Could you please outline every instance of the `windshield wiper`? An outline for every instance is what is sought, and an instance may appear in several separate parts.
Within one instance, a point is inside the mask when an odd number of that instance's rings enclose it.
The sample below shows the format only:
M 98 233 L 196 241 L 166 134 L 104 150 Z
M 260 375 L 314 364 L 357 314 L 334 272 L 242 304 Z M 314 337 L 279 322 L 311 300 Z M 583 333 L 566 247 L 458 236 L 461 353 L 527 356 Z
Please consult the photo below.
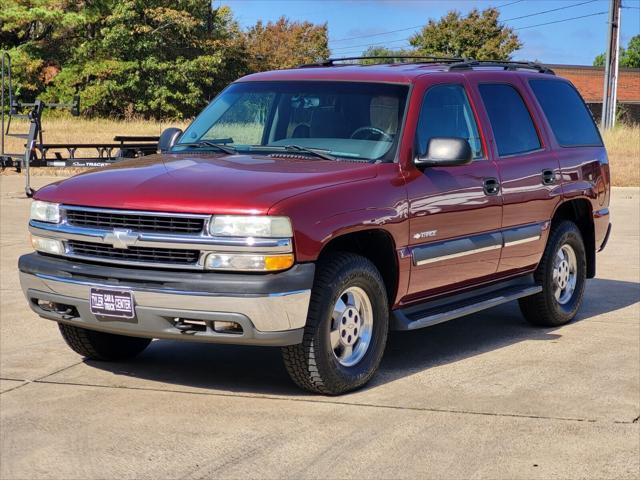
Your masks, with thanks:
M 182 143 L 178 143 L 174 146 L 183 146 L 200 148 L 207 147 L 212 147 L 217 149 L 225 153 L 230 154 L 235 154 L 236 150 L 232 147 L 219 143 L 212 141 L 202 140 L 198 142 Z
M 296 151 L 310 154 L 322 159 L 331 160 L 337 160 L 337 157 L 334 156 L 321 150 L 318 150 L 294 144 L 284 145 L 284 149 L 288 151 Z

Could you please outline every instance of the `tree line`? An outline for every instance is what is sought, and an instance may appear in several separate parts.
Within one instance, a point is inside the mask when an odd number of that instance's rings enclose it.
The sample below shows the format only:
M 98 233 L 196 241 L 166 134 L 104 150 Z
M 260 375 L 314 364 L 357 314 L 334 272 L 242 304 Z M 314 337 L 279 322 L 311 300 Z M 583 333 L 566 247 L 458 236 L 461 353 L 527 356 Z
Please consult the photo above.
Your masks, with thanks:
M 242 30 L 229 7 L 212 8 L 210 0 L 0 0 L 0 49 L 7 50 L 13 59 L 15 92 L 21 100 L 69 101 L 75 94 L 80 96 L 83 114 L 121 118 L 143 117 L 180 119 L 192 117 L 227 84 L 241 76 L 260 71 L 293 67 L 329 58 L 328 25 L 281 18 L 274 22 L 259 22 Z M 424 27 L 409 38 L 410 48 L 399 50 L 373 46 L 364 51 L 362 55 L 423 55 L 480 59 L 507 60 L 523 45 L 515 31 L 501 22 L 496 7 L 482 10 L 474 9 L 465 15 L 453 10 L 441 18 L 428 20 Z M 623 52 L 623 65 L 636 66 L 640 37 L 636 37 Z
M 228 83 L 243 75 L 263 70 L 291 67 L 329 56 L 327 25 L 290 21 L 284 18 L 266 24 L 259 22 L 245 30 L 241 30 L 228 7 L 213 8 L 208 0 L 0 0 L 0 48 L 8 51 L 13 61 L 14 85 L 17 97 L 26 102 L 37 97 L 47 101 L 69 101 L 76 93 L 80 96 L 83 113 L 96 116 L 162 118 L 191 118 Z
M 69 101 L 75 95 L 80 95 L 83 114 L 124 118 L 134 117 L 179 119 L 192 117 L 214 96 L 230 82 L 243 75 L 266 70 L 288 68 L 329 58 L 328 24 L 293 21 L 283 17 L 274 22 L 259 22 L 242 30 L 228 7 L 212 8 L 210 0 L 0 0 L 0 48 L 8 51 L 13 60 L 15 92 L 21 100 Z M 513 30 L 501 24 L 498 10 L 489 8 L 481 12 L 475 9 L 464 17 L 457 12 L 451 12 L 440 20 L 429 20 L 423 30 L 412 37 L 412 55 L 461 56 L 480 59 L 506 59 L 522 45 Z M 383 49 L 363 52 L 377 54 L 406 54 Z

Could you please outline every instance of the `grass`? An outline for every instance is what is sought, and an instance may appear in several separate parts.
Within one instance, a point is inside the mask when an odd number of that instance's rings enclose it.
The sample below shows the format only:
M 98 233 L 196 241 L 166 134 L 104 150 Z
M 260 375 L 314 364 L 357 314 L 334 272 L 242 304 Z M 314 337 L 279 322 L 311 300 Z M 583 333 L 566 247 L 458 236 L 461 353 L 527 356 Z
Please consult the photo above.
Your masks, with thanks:
M 640 186 L 640 125 L 630 126 L 620 125 L 611 130 L 603 132 L 603 136 L 608 153 L 612 179 L 612 185 L 617 186 Z
M 106 119 L 86 119 L 71 117 L 67 118 L 43 118 L 43 143 L 114 143 L 113 138 L 117 135 L 158 135 L 167 127 L 174 126 L 185 128 L 188 123 L 172 122 L 173 123 L 138 120 L 134 121 L 118 121 Z M 36 175 L 66 175 L 70 173 L 76 173 L 84 170 L 80 168 L 61 169 L 57 168 L 33 168 L 32 173 Z M 6 137 L 5 151 L 11 153 L 24 153 L 24 139 L 11 137 Z M 29 124 L 25 121 L 13 121 L 11 127 L 11 133 L 28 133 Z M 76 151 L 76 157 L 95 157 L 97 154 L 95 149 L 80 149 Z M 53 153 L 57 150 L 52 150 L 47 154 L 48 158 L 53 158 Z M 64 157 L 68 156 L 67 150 L 60 150 Z
M 135 121 L 117 121 L 105 119 L 92 120 L 76 118 L 45 118 L 43 122 L 45 143 L 93 143 L 112 142 L 114 135 L 159 135 L 163 129 L 173 125 L 184 129 L 188 123 L 173 122 Z M 640 126 L 630 126 L 620 125 L 614 129 L 604 132 L 603 136 L 608 152 L 612 176 L 612 185 L 617 186 L 640 186 Z M 222 125 L 219 131 L 213 132 L 216 137 L 232 136 L 239 143 L 252 143 L 259 134 L 252 128 L 241 134 L 234 125 Z M 31 171 L 36 175 L 67 175 L 83 170 L 78 169 L 38 168 Z M 11 153 L 24 151 L 24 139 L 7 138 L 6 151 Z M 28 127 L 27 122 L 15 122 L 14 132 L 26 132 Z M 80 156 L 84 155 L 91 156 L 95 155 L 95 150 L 79 150 L 75 155 Z

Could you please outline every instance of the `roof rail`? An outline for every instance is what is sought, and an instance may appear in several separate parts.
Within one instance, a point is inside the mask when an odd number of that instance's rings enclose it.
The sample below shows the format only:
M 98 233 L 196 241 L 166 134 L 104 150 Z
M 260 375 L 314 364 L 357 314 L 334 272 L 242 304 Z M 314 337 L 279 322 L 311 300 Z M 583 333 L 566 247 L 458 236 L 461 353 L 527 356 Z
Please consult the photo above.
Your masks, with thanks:
M 448 57 L 426 56 L 391 55 L 386 55 L 382 56 L 357 56 L 349 57 L 331 58 L 314 63 L 301 65 L 296 68 L 327 67 L 336 66 L 336 62 L 341 62 L 359 60 L 413 60 L 408 62 L 399 62 L 402 63 L 460 63 L 465 62 L 465 58 Z
M 514 71 L 520 69 L 527 69 L 534 70 L 540 73 L 555 75 L 555 72 L 551 69 L 543 65 L 534 62 L 514 61 L 475 60 L 464 61 L 450 64 L 448 67 L 449 70 L 457 70 L 472 69 L 475 67 L 493 67 L 502 68 L 505 70 Z

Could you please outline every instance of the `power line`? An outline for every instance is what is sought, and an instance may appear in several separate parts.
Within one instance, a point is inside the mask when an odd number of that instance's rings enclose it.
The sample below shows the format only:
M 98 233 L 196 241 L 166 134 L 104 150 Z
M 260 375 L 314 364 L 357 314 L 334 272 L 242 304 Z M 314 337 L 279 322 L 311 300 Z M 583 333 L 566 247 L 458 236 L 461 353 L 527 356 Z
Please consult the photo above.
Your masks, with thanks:
M 371 34 L 365 35 L 346 38 L 331 40 L 329 41 L 334 43 L 337 42 L 351 40 L 355 39 L 366 38 L 384 35 L 388 34 L 401 32 L 415 29 L 424 26 L 424 24 L 420 25 L 414 26 L 401 29 L 383 32 L 375 34 Z
M 559 20 L 537 24 L 514 28 L 514 30 L 520 30 L 532 28 L 565 22 L 585 18 L 602 15 L 608 13 L 607 11 L 603 11 L 585 15 L 577 16 Z M 343 54 L 352 49 L 355 49 L 359 47 L 366 47 L 366 48 L 374 46 L 385 45 L 391 43 L 403 41 L 407 41 L 412 37 L 407 37 L 407 38 L 391 40 L 389 41 L 358 45 L 346 47 L 340 47 L 336 49 L 330 49 L 333 51 L 342 51 L 342 55 Z M 405 46 L 400 48 L 406 48 Z
M 331 40 L 329 42 L 338 42 L 352 40 L 354 39 L 367 38 L 389 34 L 394 33 L 398 33 L 404 31 L 412 30 L 424 26 L 423 24 L 414 26 L 401 29 L 383 32 L 378 33 L 374 34 L 369 34 L 356 36 Z M 497 6 L 496 8 L 502 8 L 519 3 L 523 2 L 525 0 L 517 0 L 512 2 Z M 597 1 L 595 0 L 589 0 L 592 1 Z
M 330 49 L 333 51 L 347 50 L 354 49 L 360 47 L 366 47 L 384 45 L 391 43 L 404 42 L 408 41 L 412 37 L 403 38 L 378 42 L 372 43 L 355 45 L 339 47 Z
M 425 24 L 418 25 L 395 30 L 371 34 L 342 38 L 340 39 L 330 40 L 330 43 L 333 43 L 351 40 L 363 38 L 369 38 L 412 30 L 423 27 Z M 508 19 L 502 20 L 502 22 L 516 20 L 541 15 L 547 13 L 566 9 L 594 2 L 598 0 L 589 0 L 579 3 L 565 6 L 543 11 L 537 12 Z M 519 0 L 499 6 L 496 8 L 501 8 L 525 1 L 523 0 Z
M 564 22 L 578 19 L 601 15 L 609 13 L 607 11 L 599 12 L 570 18 L 554 21 L 533 25 L 515 28 L 514 30 L 519 30 L 531 28 Z
M 525 0 L 518 0 L 511 2 L 501 5 L 500 5 L 495 8 L 502 8 L 513 5 L 519 3 L 520 3 Z
M 566 6 L 556 8 L 538 12 L 511 18 L 502 20 L 503 22 L 516 20 L 526 18 L 556 11 L 570 8 L 591 3 L 593 3 L 598 0 L 589 0 L 583 2 Z

